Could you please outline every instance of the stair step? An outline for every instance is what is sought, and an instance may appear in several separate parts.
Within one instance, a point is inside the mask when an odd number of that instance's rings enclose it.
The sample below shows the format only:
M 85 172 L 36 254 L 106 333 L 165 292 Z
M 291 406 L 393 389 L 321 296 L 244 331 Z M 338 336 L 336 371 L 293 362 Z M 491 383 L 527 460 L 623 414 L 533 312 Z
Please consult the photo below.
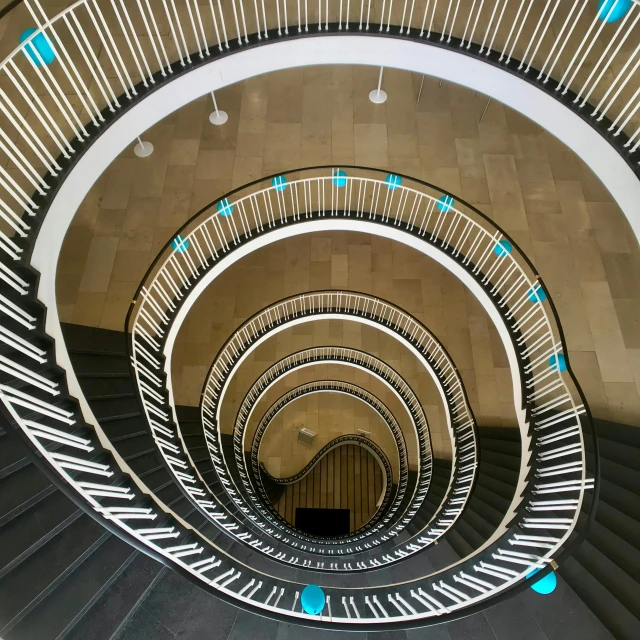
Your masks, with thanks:
M 17 624 L 30 609 L 38 604 L 100 546 L 111 536 L 100 525 L 84 513 L 72 527 L 67 527 L 0 580 L 0 635 L 5 636 L 8 630 Z
M 637 640 L 640 636 L 640 620 L 631 612 L 613 595 L 574 557 L 569 557 L 559 569 L 561 575 L 588 607 L 611 632 L 617 640 Z
M 66 527 L 75 522 L 82 513 L 70 500 L 59 491 L 54 491 L 29 509 L 12 519 L 0 529 L 0 578 L 10 571 L 45 544 Z
M 615 508 L 601 499 L 598 504 L 596 515 L 596 520 L 600 522 L 618 536 L 622 538 L 631 545 L 640 551 L 640 528 L 637 520 L 633 519 L 630 515 Z
M 468 543 L 464 537 L 454 528 L 447 533 L 445 539 L 460 558 L 466 557 L 474 551 L 474 547 Z
M 48 479 L 32 463 L 2 479 L 0 495 L 0 526 L 51 493 L 54 489 Z
M 483 430 L 481 428 L 480 433 L 480 448 L 481 452 L 489 451 L 517 458 L 519 461 L 521 457 L 521 447 L 520 438 L 516 441 L 512 441 L 488 437 L 484 437 L 482 434 Z
M 65 640 L 111 640 L 117 631 L 137 609 L 165 569 L 161 564 L 145 555 L 138 553 L 131 562 L 95 603 L 76 624 L 65 637 Z
M 517 457 L 489 450 L 482 450 L 480 456 L 482 461 L 512 472 L 519 472 L 520 466 L 520 457 Z
M 517 482 L 518 473 L 511 469 L 505 468 L 503 466 L 489 462 L 483 459 L 481 463 L 484 472 L 489 477 L 499 481 L 508 487 L 513 491 L 513 487 L 515 487 L 514 477 Z
M 82 375 L 91 374 L 101 377 L 107 374 L 130 374 L 130 363 L 125 355 L 103 353 L 91 352 L 81 352 L 70 350 L 69 354 L 73 366 L 76 371 Z
M 612 561 L 588 540 L 583 542 L 573 555 L 591 575 L 609 590 L 616 599 L 630 611 L 640 612 L 640 591 L 637 584 L 627 572 Z
M 640 537 L 638 533 L 640 525 L 640 508 L 640 496 L 614 483 L 603 477 L 600 483 L 600 501 L 612 507 L 631 518 L 636 522 L 636 533 L 629 541 L 640 546 Z
M 98 350 L 105 353 L 114 353 L 126 356 L 126 337 L 123 332 L 69 323 L 62 323 L 61 326 L 67 348 L 78 350 L 90 351 Z
M 640 471 L 634 471 L 625 466 L 609 461 L 605 459 L 601 459 L 601 474 L 602 478 L 601 487 L 601 492 L 604 499 L 612 503 L 617 502 L 619 508 L 632 513 L 640 513 L 640 495 L 638 495 L 637 490 L 640 485 Z
M 42 640 L 61 639 L 76 624 L 126 568 L 138 553 L 125 542 L 111 535 L 69 575 L 6 636 L 7 640 L 27 638 L 31 640 Z
M 3 433 L 0 437 L 0 479 L 5 476 L 17 470 L 20 466 L 24 466 L 27 460 L 24 445 L 19 438 L 10 437 Z
M 140 414 L 141 406 L 136 394 L 123 394 L 113 397 L 88 398 L 92 411 L 98 420 L 106 420 L 123 415 Z
M 108 438 L 112 441 L 119 450 L 120 446 L 118 443 L 128 438 L 139 436 L 144 436 L 148 438 L 151 445 L 152 438 L 149 432 L 146 422 L 142 416 L 137 416 L 134 418 L 125 418 L 104 423 L 100 422 L 103 429 Z

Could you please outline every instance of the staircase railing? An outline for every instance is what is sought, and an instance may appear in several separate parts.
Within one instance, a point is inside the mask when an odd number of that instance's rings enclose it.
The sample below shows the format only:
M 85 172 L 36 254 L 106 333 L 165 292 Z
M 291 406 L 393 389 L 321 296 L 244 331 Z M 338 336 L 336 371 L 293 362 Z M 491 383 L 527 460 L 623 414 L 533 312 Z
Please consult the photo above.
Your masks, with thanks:
M 309 394 L 326 393 L 340 393 L 356 398 L 372 408 L 380 417 L 389 430 L 394 440 L 398 471 L 396 476 L 390 471 L 388 484 L 396 480 L 397 486 L 393 503 L 387 508 L 389 495 L 379 502 L 377 513 L 363 526 L 369 529 L 384 515 L 392 516 L 401 504 L 405 495 L 409 473 L 405 439 L 400 426 L 388 407 L 369 391 L 351 383 L 337 380 L 319 380 L 295 387 L 276 400 L 265 413 L 258 423 L 253 436 L 250 451 L 253 482 L 244 482 L 246 492 L 251 491 L 251 485 L 256 483 L 263 502 L 267 507 L 271 504 L 262 481 L 263 473 L 275 484 L 290 484 L 303 478 L 324 455 L 330 449 L 329 445 L 336 442 L 336 438 L 324 446 L 301 471 L 285 479 L 273 477 L 259 460 L 259 449 L 265 433 L 276 416 L 291 402 Z M 246 470 L 240 468 L 239 475 L 244 480 L 247 475 Z M 374 443 L 370 438 L 366 443 Z M 236 464 L 238 459 L 236 452 Z
M 423 625 L 429 620 L 473 611 L 512 587 L 526 584 L 526 575 L 536 567 L 548 572 L 551 559 L 561 561 L 580 531 L 577 517 L 591 513 L 586 493 L 593 482 L 583 439 L 590 436 L 590 422 L 572 376 L 567 358 L 557 358 L 565 348 L 555 311 L 532 267 L 512 243 L 510 253 L 501 241 L 507 239 L 469 206 L 462 214 L 459 206 L 428 217 L 428 206 L 439 199 L 427 196 L 424 184 L 418 189 L 392 188 L 383 180 L 347 180 L 350 189 L 339 192 L 331 171 L 317 185 L 328 184 L 322 216 L 313 208 L 284 223 L 284 217 L 253 231 L 255 238 L 277 238 L 282 229 L 311 229 L 310 223 L 329 229 L 333 224 L 410 239 L 419 247 L 437 252 L 443 262 L 484 287 L 475 293 L 500 314 L 499 321 L 512 339 L 510 348 L 517 353 L 517 373 L 527 394 L 522 399 L 533 424 L 522 428 L 530 471 L 525 470 L 521 502 L 513 510 L 513 523 L 486 547 L 435 576 L 426 575 L 401 585 L 369 587 L 359 582 L 358 565 L 345 567 L 352 589 L 335 586 L 328 572 L 321 582 L 329 596 L 328 619 L 312 618 L 299 610 L 298 598 L 301 586 L 292 578 L 277 578 L 283 571 L 268 563 L 270 574 L 255 571 L 238 556 L 233 557 L 189 527 L 186 522 L 140 491 L 134 480 L 121 472 L 120 463 L 104 445 L 108 444 L 99 427 L 85 429 L 64 386 L 64 373 L 56 367 L 51 346 L 44 350 L 44 312 L 36 302 L 34 274 L 19 262 L 2 261 L 3 347 L 1 400 L 12 424 L 40 455 L 40 464 L 97 519 L 146 552 L 226 598 L 280 619 L 294 618 L 314 626 L 370 627 Z M 377 203 L 360 190 L 362 206 L 342 209 L 331 198 L 331 192 L 358 194 L 358 184 L 375 186 L 379 205 L 387 204 L 381 213 L 365 211 L 364 203 Z M 192 259 L 195 244 L 181 260 Z M 548 352 L 554 358 L 551 366 L 544 361 Z M 403 197 L 398 207 L 391 206 L 399 195 Z M 422 554 L 415 553 L 414 567 Z
M 202 393 L 202 418 L 212 461 L 222 481 L 229 486 L 233 496 L 239 501 L 234 488 L 228 482 L 229 468 L 220 446 L 220 410 L 228 383 L 244 359 L 272 332 L 282 331 L 292 324 L 325 318 L 343 317 L 370 324 L 388 332 L 411 350 L 432 377 L 440 393 L 446 413 L 448 429 L 454 445 L 453 450 L 454 460 L 458 454 L 456 447 L 458 440 L 464 443 L 459 475 L 455 464 L 452 475 L 460 485 L 457 489 L 466 486 L 468 492 L 473 484 L 477 465 L 475 423 L 460 376 L 449 355 L 436 338 L 418 321 L 399 308 L 375 297 L 346 291 L 309 292 L 286 299 L 266 308 L 248 320 L 235 331 L 216 357 L 209 371 Z M 370 368 L 370 362 L 376 361 L 375 370 L 388 375 L 390 383 L 398 388 L 410 411 L 417 414 L 416 429 L 420 439 L 420 446 L 430 448 L 425 415 L 416 396 L 394 371 L 370 356 L 362 356 L 360 365 Z M 275 370 L 270 369 L 247 394 L 239 410 L 234 431 L 237 464 L 244 473 L 240 423 L 246 423 L 261 394 L 265 392 L 262 386 L 265 381 L 276 376 Z M 428 478 L 422 478 L 419 483 L 419 490 L 407 513 L 406 522 L 415 513 L 428 488 Z M 426 459 L 421 451 L 423 473 L 430 473 L 430 452 Z M 395 536 L 402 526 L 401 522 L 391 533 Z M 467 499 L 461 499 L 459 503 L 463 507 Z
M 380 172 L 351 168 L 347 172 L 318 168 L 314 177 L 275 176 L 270 187 L 251 185 L 214 204 L 216 213 L 198 216 L 180 231 L 180 251 L 168 250 L 150 271 L 149 279 L 164 278 L 180 295 L 179 304 L 187 308 L 212 278 L 200 271 L 215 264 L 215 275 L 221 272 L 244 243 L 259 239 L 260 246 L 271 239 L 318 229 L 342 228 L 386 235 L 429 253 L 465 280 L 497 323 L 511 361 L 516 407 L 522 405 L 523 411 L 518 415 L 523 438 L 524 462 L 518 489 L 507 524 L 486 543 L 485 550 L 508 538 L 512 545 L 536 547 L 549 559 L 562 550 L 576 528 L 581 510 L 590 510 L 584 494 L 594 484 L 587 472 L 584 434 L 590 435 L 590 422 L 574 379 L 568 367 L 562 334 L 552 305 L 535 269 L 513 242 L 472 206 L 455 204 L 451 195 L 403 176 L 372 177 Z M 155 335 L 163 322 L 171 334 L 180 324 L 158 316 L 163 298 L 155 298 L 155 316 L 148 314 L 147 334 Z M 202 251 L 216 237 L 222 242 L 219 253 L 207 255 Z M 144 304 L 155 294 L 151 288 L 142 287 L 140 301 Z M 179 319 L 183 312 L 176 306 L 170 313 Z M 563 517 L 548 512 L 556 506 Z M 566 492 L 574 492 L 578 496 L 567 499 Z M 554 476 L 556 481 L 537 480 Z M 150 344 L 143 335 L 140 343 Z M 526 574 L 516 572 L 518 580 Z M 398 549 L 399 558 L 406 551 Z
M 437 542 L 451 529 L 462 513 L 474 485 L 477 463 L 477 439 L 475 430 L 467 427 L 463 429 L 453 429 L 451 433 L 453 461 L 449 486 L 441 503 L 435 514 L 423 528 L 406 540 L 390 553 L 387 548 L 379 552 L 371 551 L 359 561 L 373 567 L 391 563 L 415 553 Z M 394 380 L 389 374 L 395 373 L 388 366 L 369 354 L 353 349 L 338 347 L 319 347 L 298 352 L 277 362 L 264 373 L 247 393 L 239 412 L 239 420 L 236 424 L 234 442 L 238 444 L 236 451 L 236 463 L 241 466 L 245 429 L 253 409 L 259 400 L 280 377 L 310 364 L 327 363 L 347 363 L 361 367 L 380 375 L 389 383 Z M 393 513 L 387 514 L 372 528 L 372 532 L 381 531 L 373 540 L 367 539 L 360 543 L 366 548 L 391 540 L 407 526 L 418 511 L 428 491 L 428 486 L 418 484 L 413 497 L 404 511 L 398 514 L 400 521 L 392 527 Z M 252 496 L 253 490 L 249 484 L 247 494 Z M 395 386 L 396 390 L 402 392 L 402 386 Z M 246 471 L 243 477 L 250 478 Z M 248 411 L 242 412 L 246 405 Z
M 426 441 L 421 425 L 426 424 L 423 410 L 414 392 L 396 371 L 375 357 L 357 350 L 338 347 L 319 347 L 297 352 L 277 362 L 264 372 L 247 392 L 240 406 L 233 433 L 235 461 L 246 494 L 260 512 L 273 524 L 277 526 L 280 519 L 277 513 L 265 511 L 261 502 L 256 500 L 251 474 L 247 472 L 244 459 L 246 428 L 258 402 L 281 377 L 312 364 L 343 364 L 361 369 L 382 382 L 398 397 L 412 421 L 417 439 L 419 458 L 419 473 L 412 497 L 404 512 L 396 515 L 403 520 L 392 527 L 388 525 L 395 515 L 395 510 L 389 511 L 381 523 L 349 535 L 355 543 L 365 540 L 368 545 L 377 545 L 400 532 L 418 509 L 428 491 L 432 465 L 431 456 L 425 448 Z M 230 467 L 216 445 L 220 436 L 216 421 L 208 412 L 203 399 L 202 410 L 204 431 L 213 465 L 220 476 L 225 477 Z M 406 461 L 405 437 L 396 420 L 392 416 L 388 423 L 397 443 L 401 443 L 398 448 Z M 261 428 L 266 429 L 270 409 L 260 422 Z M 337 548 L 330 553 L 345 554 L 345 549 Z M 406 485 L 407 478 L 401 478 L 401 486 Z M 376 406 L 382 404 L 375 398 Z M 253 464 L 254 478 L 256 469 Z
M 392 469 L 388 458 L 384 451 L 368 438 L 354 434 L 345 434 L 335 438 L 323 446 L 304 467 L 292 476 L 284 478 L 275 477 L 270 474 L 262 463 L 259 464 L 257 477 L 259 490 L 268 505 L 268 497 L 263 483 L 265 478 L 272 483 L 286 487 L 301 482 L 310 474 L 314 473 L 316 467 L 320 464 L 319 481 L 319 488 L 322 482 L 322 467 L 321 462 L 327 454 L 334 450 L 347 445 L 354 445 L 363 449 L 370 453 L 380 468 L 384 472 L 381 493 L 375 501 L 376 505 L 374 515 L 356 529 L 364 529 L 368 523 L 378 519 L 385 511 L 393 490 Z M 328 472 L 326 472 L 327 482 L 328 486 Z
M 0 149 L 16 167 L 15 175 L 0 172 L 2 217 L 18 236 L 26 231 L 21 212 L 33 213 L 38 206 L 32 192 L 44 197 L 64 169 L 60 159 L 69 160 L 84 148 L 84 143 L 148 91 L 196 66 L 236 50 L 285 39 L 330 34 L 372 34 L 414 39 L 474 56 L 535 83 L 602 131 L 636 170 L 640 133 L 637 118 L 640 100 L 640 8 L 635 0 L 624 13 L 625 0 L 615 0 L 600 10 L 589 0 L 535 2 L 500 0 L 462 5 L 445 0 L 416 0 L 412 2 L 314 2 L 307 0 L 234 0 L 203 5 L 187 0 L 168 3 L 157 0 L 119 4 L 105 0 L 79 0 L 54 16 L 46 14 L 39 0 L 26 0 L 8 13 L 21 12 L 34 28 L 0 65 L 0 77 L 9 91 L 0 94 L 0 108 L 7 123 Z M 19 248 L 5 235 L 1 248 L 11 256 L 19 256 Z M 169 34 L 160 33 L 159 24 L 168 26 Z M 19 37 L 9 30 L 4 37 Z M 114 81 L 104 73 L 107 66 Z
M 66 389 L 64 374 L 56 365 L 51 341 L 44 332 L 43 310 L 36 301 L 36 277 L 29 267 L 29 256 L 52 194 L 86 146 L 135 100 L 166 81 L 218 55 L 208 44 L 203 14 L 196 2 L 178 8 L 138 3 L 140 29 L 130 18 L 136 7 L 81 0 L 49 19 L 38 2 L 25 1 L 37 29 L 0 64 L 0 74 L 11 92 L 0 92 L 0 108 L 7 124 L 0 147 L 16 171 L 0 170 L 4 229 L 0 232 L 2 344 L 0 399 L 10 423 L 36 451 L 39 465 L 71 496 L 106 527 L 219 596 L 280 619 L 294 618 L 312 626 L 375 628 L 418 625 L 475 610 L 513 587 L 524 586 L 530 570 L 549 571 L 549 563 L 568 553 L 579 532 L 578 517 L 591 514 L 587 492 L 598 474 L 587 465 L 584 437 L 593 438 L 589 416 L 565 354 L 566 348 L 554 307 L 531 264 L 503 234 L 471 207 L 437 209 L 436 200 L 419 189 L 394 189 L 386 200 L 394 209 L 369 210 L 371 189 L 389 188 L 382 180 L 333 182 L 334 174 L 309 184 L 320 188 L 330 206 L 319 208 L 313 197 L 289 220 L 275 193 L 266 193 L 276 215 L 265 212 L 245 229 L 258 235 L 281 229 L 285 219 L 300 226 L 326 216 L 340 222 L 356 222 L 363 230 L 377 224 L 389 233 L 404 232 L 419 246 L 428 246 L 468 274 L 498 312 L 515 351 L 529 428 L 521 421 L 522 433 L 531 449 L 531 480 L 523 479 L 522 501 L 514 511 L 514 525 L 473 556 L 439 574 L 388 587 L 344 589 L 327 584 L 328 617 L 319 620 L 299 611 L 299 582 L 268 578 L 205 540 L 183 520 L 142 491 L 113 455 L 99 427 L 88 427 Z M 561 37 L 552 36 L 559 4 L 523 3 L 509 30 L 505 5 L 474 4 L 466 20 L 447 10 L 441 36 L 434 33 L 446 4 L 432 4 L 433 24 L 425 11 L 410 9 L 398 23 L 390 4 L 381 26 L 365 22 L 362 31 L 426 40 L 482 56 L 506 70 L 514 69 L 514 56 L 521 56 L 520 73 L 530 71 L 536 61 L 547 60 L 536 82 L 545 83 L 559 67 L 566 69 L 555 94 L 573 99 L 569 107 L 578 110 L 585 99 L 600 101 L 588 121 L 605 123 L 630 154 L 638 152 L 640 130 L 632 123 L 638 108 L 638 50 L 624 45 L 637 39 L 638 9 L 635 5 L 608 38 L 597 19 L 581 21 L 587 2 L 571 4 L 560 29 Z M 219 49 L 230 51 L 296 30 L 288 24 L 288 5 L 276 3 L 277 12 L 255 11 L 256 35 L 247 35 L 254 13 L 234 0 L 211 15 L 220 29 Z M 315 15 L 312 3 L 303 5 L 317 24 L 300 21 L 298 34 L 346 31 L 347 17 L 335 2 Z M 238 236 L 233 217 L 227 230 L 218 219 L 214 237 L 232 242 L 199 246 L 196 236 L 188 257 L 211 248 L 226 254 Z M 176 63 L 158 33 L 155 8 L 168 18 Z M 112 89 L 102 65 L 112 65 L 118 89 Z M 604 53 L 594 68 L 589 54 L 602 45 Z M 332 198 L 332 183 L 345 195 L 344 206 Z M 479 25 L 488 25 L 482 45 L 478 45 Z M 429 26 L 421 35 L 421 12 Z M 47 66 L 48 48 L 57 62 Z M 363 201 L 352 197 L 360 184 Z M 109 26 L 112 17 L 124 39 Z M 462 21 L 470 31 L 457 36 Z M 308 193 L 297 185 L 298 196 Z

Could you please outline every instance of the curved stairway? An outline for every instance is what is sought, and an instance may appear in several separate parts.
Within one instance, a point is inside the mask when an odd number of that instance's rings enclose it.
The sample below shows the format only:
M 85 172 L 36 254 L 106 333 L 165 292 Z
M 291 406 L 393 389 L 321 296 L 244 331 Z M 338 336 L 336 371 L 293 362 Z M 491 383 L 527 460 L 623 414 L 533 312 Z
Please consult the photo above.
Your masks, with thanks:
M 0 516 L 0 548 L 4 557 L 0 571 L 0 635 L 7 640 L 81 638 L 109 639 L 122 623 L 121 638 L 134 638 L 133 629 L 155 628 L 160 609 L 137 605 L 167 595 L 167 586 L 193 594 L 194 587 L 166 570 L 105 530 L 72 503 L 30 461 L 32 453 L 10 429 L 0 434 L 0 495 L 3 501 Z M 587 606 L 597 613 L 618 639 L 631 640 L 639 623 L 634 611 L 637 593 L 623 588 L 637 579 L 635 559 L 640 551 L 639 521 L 633 518 L 638 501 L 635 465 L 640 455 L 640 442 L 634 428 L 599 422 L 602 458 L 603 494 L 588 541 L 559 569 L 564 597 L 572 602 L 571 613 L 555 611 L 556 626 L 565 629 L 568 615 L 574 622 L 567 638 L 609 638 L 592 618 Z M 469 504 L 469 513 L 463 516 L 432 556 L 433 567 L 445 566 L 481 543 L 494 526 L 499 512 L 507 506 L 518 464 L 519 438 L 516 430 L 484 427 L 480 429 L 481 457 L 478 479 Z M 132 406 L 127 403 L 126 374 L 114 367 L 105 369 L 105 355 L 124 357 L 120 333 L 82 327 L 66 327 L 69 349 L 82 353 L 83 368 L 77 367 L 81 380 L 92 380 L 98 393 L 103 380 L 120 380 L 118 398 L 109 399 L 117 403 L 103 416 L 131 420 Z M 240 613 L 205 593 L 190 602 L 192 627 L 204 622 L 206 610 L 216 606 L 224 619 L 242 619 L 241 628 L 255 628 L 252 614 Z M 520 615 L 550 633 L 539 637 L 556 638 L 551 631 L 554 614 L 547 611 L 541 596 L 530 593 L 513 598 L 523 607 Z M 510 638 L 503 629 L 509 628 L 508 602 L 475 618 L 479 627 L 492 632 L 498 640 Z M 447 461 L 435 462 L 433 483 L 424 503 L 434 512 L 445 492 L 449 474 Z M 177 411 L 186 429 L 192 419 L 193 454 L 198 450 L 198 408 L 181 406 Z M 460 628 L 468 628 L 470 622 L 448 623 L 452 639 Z M 264 621 L 262 627 L 275 633 L 264 638 L 277 638 L 278 623 Z M 96 393 L 98 405 L 105 402 L 105 394 Z M 202 449 L 202 463 L 210 462 L 206 450 Z M 586 602 L 582 605 L 569 586 Z

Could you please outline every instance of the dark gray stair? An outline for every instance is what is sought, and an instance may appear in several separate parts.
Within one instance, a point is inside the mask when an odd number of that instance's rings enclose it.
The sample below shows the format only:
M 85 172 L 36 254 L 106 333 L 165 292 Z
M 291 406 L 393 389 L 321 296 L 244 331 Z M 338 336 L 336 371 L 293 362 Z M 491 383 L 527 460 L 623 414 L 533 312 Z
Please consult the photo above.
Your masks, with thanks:
M 60 640 L 69 637 L 109 640 L 108 626 L 116 628 L 123 622 L 135 603 L 129 599 L 117 611 L 111 603 L 112 614 L 107 624 L 88 625 L 85 618 L 121 580 L 149 585 L 150 580 L 134 560 L 139 556 L 159 570 L 161 566 L 143 556 L 125 542 L 110 533 L 68 499 L 34 464 L 25 443 L 10 429 L 0 428 L 0 450 L 2 454 L 0 471 L 0 636 L 6 640 Z M 124 574 L 131 567 L 136 575 Z
M 599 618 L 615 637 L 624 640 L 637 640 L 640 636 L 640 502 L 640 428 L 596 420 L 601 467 L 601 487 L 594 525 L 589 530 L 585 541 L 568 561 L 560 567 L 560 573 L 579 596 Z

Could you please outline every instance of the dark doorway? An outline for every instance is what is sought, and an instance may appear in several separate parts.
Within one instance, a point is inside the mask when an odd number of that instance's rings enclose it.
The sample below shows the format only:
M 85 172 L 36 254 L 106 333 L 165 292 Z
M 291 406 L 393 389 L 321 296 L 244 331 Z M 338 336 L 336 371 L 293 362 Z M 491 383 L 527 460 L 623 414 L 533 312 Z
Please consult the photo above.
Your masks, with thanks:
M 350 509 L 305 508 L 296 508 L 295 527 L 299 530 L 305 533 L 321 537 L 333 537 L 347 535 L 350 531 Z

